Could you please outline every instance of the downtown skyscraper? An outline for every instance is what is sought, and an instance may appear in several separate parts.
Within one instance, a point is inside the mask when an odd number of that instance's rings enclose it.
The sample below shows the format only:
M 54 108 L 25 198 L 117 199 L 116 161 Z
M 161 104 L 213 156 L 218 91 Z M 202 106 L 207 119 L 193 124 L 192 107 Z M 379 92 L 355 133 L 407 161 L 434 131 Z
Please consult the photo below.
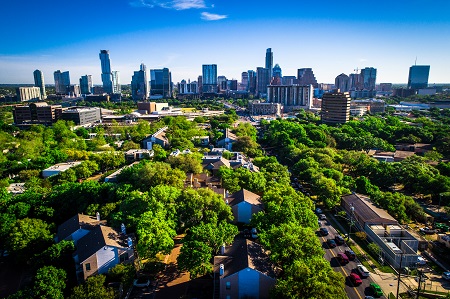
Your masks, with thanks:
M 408 88 L 411 89 L 419 89 L 428 87 L 428 82 L 430 67 L 429 65 L 415 65 L 410 67 L 409 71 L 408 82 Z
M 132 77 L 131 86 L 131 90 L 132 96 L 134 100 L 144 100 L 148 99 L 149 93 L 150 92 L 149 87 L 149 83 L 147 73 L 147 69 L 145 65 L 146 64 L 141 63 L 139 71 L 135 71 L 133 76 Z
M 40 88 L 41 98 L 44 99 L 46 98 L 46 93 L 44 79 L 43 72 L 39 70 L 35 70 L 33 73 L 34 77 L 35 86 Z
M 266 69 L 269 69 L 269 83 L 272 76 L 273 66 L 273 53 L 271 48 L 268 48 L 267 50 L 266 48 L 265 66 Z
M 375 90 L 376 85 L 376 81 L 377 69 L 376 69 L 372 67 L 367 67 L 363 69 L 362 68 L 360 76 L 361 74 L 361 77 L 364 91 L 365 90 Z
M 84 75 L 83 77 L 82 75 L 79 81 L 80 81 L 80 93 L 83 94 L 91 94 L 92 92 L 93 85 L 92 80 L 92 75 Z
M 211 64 L 209 65 L 203 65 L 202 68 L 202 93 L 217 93 L 217 65 L 215 64 Z
M 171 74 L 168 68 L 165 68 L 161 69 L 151 69 L 150 72 L 150 85 L 151 85 L 150 89 L 151 95 L 160 96 L 164 98 L 168 98 L 172 96 L 172 87 Z
M 56 94 L 68 94 L 70 91 L 70 76 L 69 71 L 62 72 L 58 70 L 54 72 L 54 76 L 55 88 Z
M 101 78 L 103 85 L 104 92 L 109 93 L 113 93 L 113 84 L 111 66 L 110 62 L 109 51 L 107 50 L 100 50 L 99 59 L 100 57 L 101 65 L 101 72 L 102 70 Z

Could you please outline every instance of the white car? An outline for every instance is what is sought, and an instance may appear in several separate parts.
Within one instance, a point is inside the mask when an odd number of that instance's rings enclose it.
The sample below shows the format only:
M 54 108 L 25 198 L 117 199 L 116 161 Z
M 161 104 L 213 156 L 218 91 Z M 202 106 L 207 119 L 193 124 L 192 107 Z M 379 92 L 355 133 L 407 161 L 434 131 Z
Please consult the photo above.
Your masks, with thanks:
M 426 261 L 423 257 L 419 256 L 418 255 L 417 264 L 420 265 L 426 265 Z
M 320 214 L 319 217 L 320 220 L 326 220 L 327 219 L 325 214 Z
M 357 266 L 357 270 L 361 275 L 363 277 L 368 277 L 370 276 L 370 272 L 368 271 L 366 267 L 361 264 L 358 264 Z

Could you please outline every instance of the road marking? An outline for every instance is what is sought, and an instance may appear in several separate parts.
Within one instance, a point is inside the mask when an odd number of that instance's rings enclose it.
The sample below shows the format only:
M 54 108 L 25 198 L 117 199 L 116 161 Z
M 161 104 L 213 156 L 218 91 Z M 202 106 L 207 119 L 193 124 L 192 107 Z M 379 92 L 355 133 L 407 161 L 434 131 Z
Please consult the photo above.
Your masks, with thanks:
M 356 293 L 360 299 L 362 299 L 362 297 L 359 292 L 357 288 L 353 285 L 353 283 L 349 280 L 351 285 L 355 288 L 352 288 Z M 346 270 L 341 264 L 338 260 L 339 266 L 341 268 L 345 275 L 345 277 L 346 279 L 349 275 Z M 337 257 L 333 251 L 328 245 L 328 242 L 327 245 L 330 250 L 330 251 L 334 258 L 336 258 Z M 326 242 L 326 241 L 323 236 L 322 239 L 323 240 Z

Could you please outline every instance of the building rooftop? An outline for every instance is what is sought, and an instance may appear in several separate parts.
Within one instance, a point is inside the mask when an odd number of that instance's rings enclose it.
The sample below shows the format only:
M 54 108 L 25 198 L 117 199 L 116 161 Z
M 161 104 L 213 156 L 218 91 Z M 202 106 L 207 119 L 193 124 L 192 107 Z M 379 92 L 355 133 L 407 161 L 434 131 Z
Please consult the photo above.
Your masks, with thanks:
M 71 218 L 60 225 L 57 230 L 57 237 L 58 241 L 63 240 L 79 229 L 83 229 L 92 230 L 96 226 L 102 224 L 106 224 L 106 220 L 98 220 L 94 217 L 88 215 L 78 214 Z
M 228 198 L 227 197 L 228 203 L 231 207 L 232 206 L 236 205 L 244 201 L 254 205 L 262 205 L 262 202 L 260 201 L 260 197 L 259 195 L 249 191 L 245 189 L 241 189 L 241 190 L 234 193 Z
M 397 224 L 398 222 L 390 215 L 384 210 L 378 207 L 366 196 L 359 194 L 354 193 L 342 197 L 342 201 L 348 206 L 353 206 L 354 212 L 357 216 L 358 220 L 363 223 L 376 224 Z
M 54 170 L 64 171 L 70 168 L 81 164 L 83 162 L 79 161 L 76 161 L 72 162 L 62 163 L 56 164 L 48 168 L 43 170 L 43 171 L 47 171 Z

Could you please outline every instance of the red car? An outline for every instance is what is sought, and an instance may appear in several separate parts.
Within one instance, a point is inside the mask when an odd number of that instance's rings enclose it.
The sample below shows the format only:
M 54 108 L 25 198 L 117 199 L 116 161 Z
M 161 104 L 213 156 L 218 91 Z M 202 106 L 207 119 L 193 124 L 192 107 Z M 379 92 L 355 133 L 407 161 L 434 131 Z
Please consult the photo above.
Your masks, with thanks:
M 352 284 L 356 286 L 360 285 L 361 283 L 362 285 L 362 281 L 359 275 L 355 273 L 351 273 L 349 276 L 349 278 Z

